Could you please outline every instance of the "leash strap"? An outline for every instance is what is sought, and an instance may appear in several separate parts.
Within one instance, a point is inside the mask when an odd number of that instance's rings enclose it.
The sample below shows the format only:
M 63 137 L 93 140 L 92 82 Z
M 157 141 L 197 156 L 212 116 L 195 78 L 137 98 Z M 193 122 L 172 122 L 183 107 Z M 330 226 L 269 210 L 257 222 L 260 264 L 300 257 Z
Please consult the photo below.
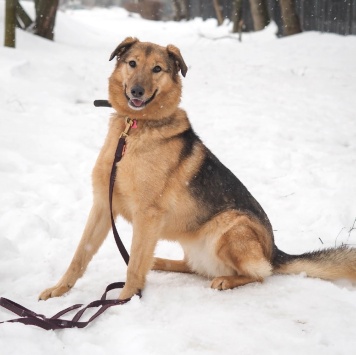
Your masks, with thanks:
M 106 300 L 107 293 L 113 289 L 122 288 L 125 283 L 123 282 L 119 282 L 108 285 L 100 300 L 93 301 L 77 312 L 71 320 L 65 320 L 60 317 L 76 309 L 83 307 L 83 304 L 76 304 L 61 311 L 49 318 L 41 314 L 36 313 L 6 298 L 0 297 L 0 306 L 1 306 L 14 313 L 21 317 L 3 322 L 0 322 L 0 324 L 9 322 L 12 323 L 21 323 L 27 325 L 33 325 L 46 330 L 53 330 L 71 328 L 84 328 L 105 311 L 112 306 L 121 305 L 129 302 L 131 298 L 120 300 L 116 299 L 112 300 Z M 87 309 L 92 308 L 96 308 L 100 308 L 86 321 L 79 321 Z
M 113 234 L 118 248 L 122 256 L 127 266 L 129 261 L 129 255 L 118 233 L 113 215 L 113 206 L 112 208 L 113 192 L 117 168 L 117 164 L 122 158 L 125 147 L 126 141 L 126 136 L 120 137 L 118 145 L 115 153 L 115 157 L 113 163 L 110 177 L 109 196 L 109 201 L 111 217 L 111 222 Z
M 117 164 L 122 158 L 125 152 L 126 140 L 127 137 L 131 128 L 136 128 L 137 124 L 136 120 L 133 120 L 128 117 L 125 118 L 126 124 L 124 131 L 121 133 L 115 155 L 112 167 L 110 176 L 109 197 L 109 202 L 110 208 L 112 229 L 115 240 L 122 257 L 128 266 L 129 260 L 129 255 L 117 231 L 114 219 L 113 212 L 112 204 L 115 181 L 117 170 Z
M 53 330 L 71 328 L 84 328 L 110 307 L 124 304 L 130 301 L 131 298 L 120 300 L 116 299 L 108 300 L 106 298 L 108 292 L 112 290 L 124 287 L 125 282 L 116 282 L 108 285 L 100 300 L 93 301 L 83 308 L 83 304 L 76 304 L 61 311 L 49 318 L 41 314 L 36 313 L 4 297 L 0 297 L 0 306 L 19 316 L 18 318 L 2 322 L 0 324 L 7 323 L 19 323 L 36 326 L 46 330 Z M 117 231 L 113 215 L 112 201 L 118 162 L 122 159 L 126 143 L 126 139 L 132 126 L 136 126 L 136 122 L 127 117 L 125 129 L 120 136 L 114 159 L 110 176 L 109 193 L 109 201 L 110 207 L 112 228 L 115 240 L 119 250 L 126 264 L 129 262 L 129 255 Z M 99 308 L 87 321 L 79 321 L 88 308 Z M 78 308 L 82 308 L 74 316 L 71 320 L 65 320 L 60 317 Z M 96 100 L 93 105 L 98 106 L 102 106 L 111 107 L 110 103 L 106 100 Z M 137 294 L 141 299 L 142 295 L 140 290 Z

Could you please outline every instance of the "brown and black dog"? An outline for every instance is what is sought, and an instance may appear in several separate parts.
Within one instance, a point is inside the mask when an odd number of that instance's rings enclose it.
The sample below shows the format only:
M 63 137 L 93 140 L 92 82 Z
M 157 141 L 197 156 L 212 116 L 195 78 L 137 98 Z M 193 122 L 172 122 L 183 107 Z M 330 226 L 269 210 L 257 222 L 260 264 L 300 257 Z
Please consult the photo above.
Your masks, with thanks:
M 113 203 L 114 216 L 120 215 L 133 224 L 133 236 L 126 284 L 118 298 L 122 299 L 130 297 L 144 287 L 147 273 L 150 269 L 180 272 L 194 272 L 212 279 L 211 287 L 220 290 L 229 289 L 249 283 L 259 281 L 274 273 L 297 273 L 304 272 L 309 276 L 332 280 L 342 278 L 356 280 L 356 250 L 342 247 L 292 256 L 281 251 L 275 246 L 272 228 L 266 213 L 241 182 L 214 156 L 193 131 L 185 111 L 179 108 L 182 87 L 179 72 L 185 77 L 188 69 L 178 48 L 172 45 L 164 47 L 151 43 L 144 43 L 134 38 L 127 38 L 113 51 L 110 60 L 117 56 L 116 66 L 109 80 L 109 100 L 116 112 L 111 118 L 108 134 L 93 171 L 93 205 L 81 240 L 71 263 L 57 285 L 42 292 L 39 299 L 60 296 L 69 290 L 83 274 L 89 262 L 102 243 L 110 229 L 110 212 L 108 198 L 110 172 L 119 137 L 125 126 L 125 117 L 137 120 L 137 128 L 130 130 L 124 157 L 118 164 Z M 167 260 L 154 257 L 154 250 L 159 239 L 178 241 L 184 250 L 184 260 Z

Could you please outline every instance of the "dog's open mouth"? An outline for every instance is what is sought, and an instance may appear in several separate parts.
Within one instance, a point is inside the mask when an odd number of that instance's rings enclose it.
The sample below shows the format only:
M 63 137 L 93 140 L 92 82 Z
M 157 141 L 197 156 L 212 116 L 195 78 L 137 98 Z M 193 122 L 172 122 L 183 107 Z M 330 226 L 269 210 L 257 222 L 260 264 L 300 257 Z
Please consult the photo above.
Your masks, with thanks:
M 143 100 L 134 98 L 129 100 L 129 104 L 130 106 L 134 106 L 134 108 L 143 108 L 141 107 L 145 106 L 145 101 Z
M 144 100 L 137 98 L 130 98 L 126 93 L 126 89 L 125 91 L 125 95 L 128 101 L 128 104 L 130 108 L 136 110 L 140 110 L 144 108 L 146 106 L 154 99 L 157 92 L 157 88 L 149 99 L 145 100 Z

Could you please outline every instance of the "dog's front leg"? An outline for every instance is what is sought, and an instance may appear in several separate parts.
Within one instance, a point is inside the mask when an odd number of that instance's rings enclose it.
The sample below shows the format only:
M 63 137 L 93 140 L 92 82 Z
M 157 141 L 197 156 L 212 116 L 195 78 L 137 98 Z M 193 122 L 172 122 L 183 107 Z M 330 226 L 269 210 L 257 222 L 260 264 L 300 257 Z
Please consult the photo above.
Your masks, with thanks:
M 56 285 L 43 291 L 38 298 L 41 300 L 45 300 L 51 297 L 57 297 L 62 295 L 69 290 L 84 273 L 88 264 L 101 245 L 109 231 L 110 227 L 110 216 L 108 211 L 109 209 L 107 203 L 100 201 L 95 201 L 88 218 L 86 226 L 79 244 L 72 260 L 66 272 L 58 282 Z
M 135 218 L 133 225 L 133 236 L 130 254 L 130 260 L 128 265 L 126 282 L 124 287 L 120 294 L 119 299 L 124 299 L 129 298 L 144 288 L 147 274 L 152 267 L 153 261 L 154 250 L 158 240 L 157 237 L 157 229 L 153 227 L 155 226 L 154 219 L 150 219 L 146 217 L 144 218 Z

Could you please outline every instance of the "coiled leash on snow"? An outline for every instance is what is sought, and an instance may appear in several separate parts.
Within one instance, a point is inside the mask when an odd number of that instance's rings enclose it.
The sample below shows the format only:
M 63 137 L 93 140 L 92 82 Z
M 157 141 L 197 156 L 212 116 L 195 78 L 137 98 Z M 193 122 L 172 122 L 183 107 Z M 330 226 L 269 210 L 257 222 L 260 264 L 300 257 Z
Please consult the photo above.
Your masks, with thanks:
M 85 306 L 82 304 L 76 304 L 61 311 L 49 318 L 41 314 L 36 313 L 6 298 L 0 297 L 0 306 L 1 306 L 21 317 L 0 323 L 1 324 L 9 322 L 14 323 L 21 323 L 27 325 L 33 325 L 47 330 L 51 330 L 71 328 L 84 328 L 96 318 L 110 307 L 127 303 L 132 299 L 129 298 L 123 300 L 115 299 L 107 300 L 106 297 L 108 292 L 112 290 L 124 287 L 125 282 L 116 282 L 108 285 L 100 300 L 94 301 Z M 126 123 L 125 130 L 121 133 L 115 155 L 110 176 L 109 197 L 109 201 L 113 234 L 118 248 L 126 264 L 129 262 L 129 255 L 117 231 L 114 220 L 112 208 L 112 201 L 117 167 L 117 163 L 121 160 L 125 149 L 126 139 L 131 128 L 136 128 L 136 121 L 126 117 Z M 91 316 L 88 321 L 79 321 L 87 309 L 100 307 L 95 314 Z M 106 100 L 95 100 L 93 104 L 97 107 L 112 107 L 110 103 Z M 71 320 L 65 320 L 61 318 L 65 313 L 81 308 L 74 316 Z M 142 297 L 140 290 L 137 296 Z

